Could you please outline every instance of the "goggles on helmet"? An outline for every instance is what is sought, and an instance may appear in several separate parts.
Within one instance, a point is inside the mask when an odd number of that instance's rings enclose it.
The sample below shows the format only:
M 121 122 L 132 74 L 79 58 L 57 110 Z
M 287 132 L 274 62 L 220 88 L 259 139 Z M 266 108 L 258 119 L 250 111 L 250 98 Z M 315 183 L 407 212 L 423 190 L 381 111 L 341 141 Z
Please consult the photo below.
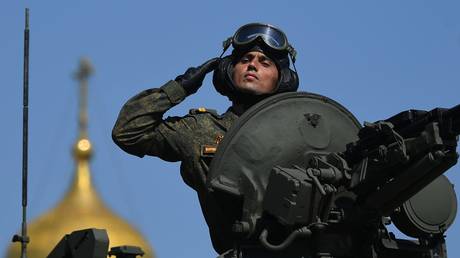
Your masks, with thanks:
M 231 44 L 235 49 L 245 46 L 254 42 L 255 40 L 260 39 L 269 47 L 275 50 L 280 51 L 287 51 L 289 54 L 293 62 L 295 62 L 296 52 L 294 48 L 289 44 L 286 36 L 281 30 L 273 26 L 268 24 L 258 23 L 251 23 L 245 25 L 241 27 L 236 31 L 234 35 L 223 42 L 224 52 L 225 52 Z

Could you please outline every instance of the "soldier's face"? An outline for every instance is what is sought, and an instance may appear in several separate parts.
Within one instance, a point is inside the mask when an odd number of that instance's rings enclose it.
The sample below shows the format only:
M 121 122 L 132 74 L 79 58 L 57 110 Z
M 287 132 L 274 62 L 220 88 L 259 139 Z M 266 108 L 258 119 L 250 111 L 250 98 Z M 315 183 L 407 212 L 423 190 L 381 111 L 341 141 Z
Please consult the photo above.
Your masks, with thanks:
M 278 70 L 275 63 L 268 57 L 260 52 L 252 51 L 245 54 L 234 66 L 232 78 L 235 85 L 239 90 L 256 95 L 273 93 L 276 89 L 278 78 Z

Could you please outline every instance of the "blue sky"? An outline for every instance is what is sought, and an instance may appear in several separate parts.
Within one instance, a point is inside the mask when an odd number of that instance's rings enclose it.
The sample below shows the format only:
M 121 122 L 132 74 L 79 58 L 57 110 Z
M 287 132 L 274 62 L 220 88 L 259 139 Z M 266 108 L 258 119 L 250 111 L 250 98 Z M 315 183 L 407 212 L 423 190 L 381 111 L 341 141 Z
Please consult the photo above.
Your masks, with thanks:
M 195 193 L 181 181 L 178 163 L 167 163 L 155 158 L 138 158 L 124 153 L 111 142 L 110 132 L 120 108 L 127 99 L 143 89 L 158 87 L 186 70 L 220 54 L 222 41 L 232 34 L 240 25 L 254 21 L 271 23 L 283 29 L 298 52 L 296 65 L 300 78 L 300 90 L 318 93 L 334 99 L 349 109 L 361 122 L 382 119 L 406 109 L 430 109 L 438 106 L 450 107 L 460 103 L 460 1 L 391 0 L 387 1 L 209 1 L 1 1 L 0 6 L 0 83 L 3 97 L 0 103 L 2 146 L 0 153 L 3 177 L 0 181 L 0 197 L 3 205 L 0 220 L 0 254 L 4 251 L 11 237 L 20 225 L 22 86 L 22 70 L 24 7 L 30 7 L 31 38 L 30 57 L 30 141 L 29 218 L 33 218 L 51 208 L 68 188 L 74 170 L 70 149 L 76 138 L 77 120 L 77 84 L 72 77 L 80 57 L 87 56 L 92 62 L 96 72 L 90 81 L 90 135 L 96 151 L 92 166 L 94 182 L 103 198 L 116 212 L 133 223 L 146 235 L 159 257 L 215 257 Z M 224 113 L 229 104 L 226 98 L 216 93 L 208 75 L 200 91 L 170 111 L 167 115 L 185 115 L 190 108 L 209 107 Z M 460 228 L 458 220 L 447 233 L 449 257 L 460 257 L 460 246 L 454 244 L 460 236 Z M 460 184 L 459 166 L 455 166 L 446 174 L 454 184 Z

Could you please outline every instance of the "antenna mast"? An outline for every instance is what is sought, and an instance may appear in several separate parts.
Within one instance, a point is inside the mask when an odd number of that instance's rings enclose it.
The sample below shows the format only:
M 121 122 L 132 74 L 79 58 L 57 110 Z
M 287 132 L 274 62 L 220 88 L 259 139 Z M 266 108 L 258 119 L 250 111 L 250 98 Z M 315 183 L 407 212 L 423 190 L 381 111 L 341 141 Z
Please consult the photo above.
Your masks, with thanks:
M 27 258 L 27 245 L 29 242 L 29 238 L 27 235 L 27 193 L 28 171 L 28 104 L 29 82 L 29 10 L 27 7 L 25 10 L 25 18 L 24 41 L 24 54 L 23 77 L 23 144 L 22 167 L 22 216 L 21 235 L 14 235 L 12 241 L 21 243 L 21 258 Z

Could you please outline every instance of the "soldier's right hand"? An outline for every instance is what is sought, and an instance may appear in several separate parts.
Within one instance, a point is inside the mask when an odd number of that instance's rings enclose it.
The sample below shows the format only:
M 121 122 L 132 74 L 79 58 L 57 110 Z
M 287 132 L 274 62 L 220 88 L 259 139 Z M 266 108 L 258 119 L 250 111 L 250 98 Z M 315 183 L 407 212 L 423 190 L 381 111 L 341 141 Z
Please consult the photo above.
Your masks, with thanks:
M 175 80 L 177 82 L 184 88 L 188 96 L 196 92 L 202 84 L 206 74 L 214 70 L 217 66 L 221 58 L 214 58 L 207 61 L 203 64 L 197 67 L 192 67 L 188 68 L 184 74 L 176 77 Z

